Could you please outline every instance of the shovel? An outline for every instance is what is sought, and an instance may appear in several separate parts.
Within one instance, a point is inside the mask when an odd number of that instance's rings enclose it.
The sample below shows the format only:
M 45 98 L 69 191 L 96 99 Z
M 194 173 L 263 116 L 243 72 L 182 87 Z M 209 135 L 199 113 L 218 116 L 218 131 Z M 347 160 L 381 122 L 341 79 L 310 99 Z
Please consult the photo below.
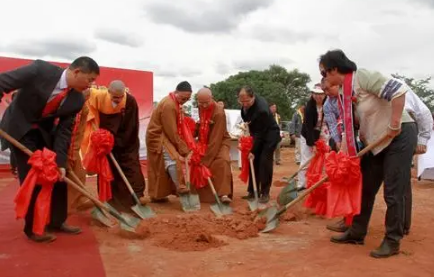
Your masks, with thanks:
M 298 194 L 301 190 L 296 187 L 296 181 L 293 179 L 289 181 L 288 185 L 287 185 L 283 188 L 281 190 L 277 198 L 277 201 L 279 205 L 285 205 L 290 202 L 294 200 L 297 196 Z
M 131 186 L 131 185 L 125 175 L 115 158 L 111 152 L 109 155 L 118 172 L 126 185 L 136 205 L 132 206 L 131 208 L 139 217 L 143 219 L 150 218 L 155 216 L 155 214 L 150 207 L 146 205 L 144 207 L 141 203 Z M 96 124 L 92 122 L 92 126 L 95 131 L 97 128 Z
M 107 217 L 107 216 L 101 208 L 97 206 L 95 206 L 95 207 L 91 212 L 91 216 L 98 221 L 104 225 L 111 228 L 112 227 L 114 227 L 114 225 L 111 219 Z M 85 186 L 72 170 L 68 170 L 70 171 L 68 172 L 72 178 L 74 182 L 84 189 L 85 189 Z
M 122 170 L 112 153 L 109 154 L 109 155 L 113 163 L 117 169 L 119 173 L 127 187 L 136 205 L 132 206 L 131 208 L 140 218 L 145 219 L 150 218 L 155 216 L 155 214 L 152 209 L 148 206 L 146 205 L 142 205 L 142 204 L 134 191 L 131 186 L 131 185 Z
M 323 178 L 311 187 L 305 190 L 295 199 L 279 209 L 275 206 L 268 208 L 264 210 L 258 214 L 258 218 L 264 217 L 268 219 L 267 220 L 266 227 L 260 232 L 265 233 L 272 231 L 277 228 L 279 224 L 279 216 L 284 213 L 288 209 L 296 204 L 302 200 L 314 190 L 328 180 L 328 176 L 324 176 Z M 383 142 L 388 136 L 384 136 L 370 145 L 366 147 L 357 154 L 358 158 L 362 156 Z
M 186 212 L 191 212 L 195 211 L 200 210 L 200 200 L 198 194 L 192 194 L 190 190 L 191 186 L 190 180 L 190 176 L 189 163 L 188 165 L 189 159 L 185 159 L 185 168 L 186 166 L 185 177 L 186 185 L 187 187 L 190 192 L 187 194 L 180 194 L 179 197 L 182 207 L 183 211 Z
M 135 233 L 135 229 L 140 221 L 136 218 L 132 218 L 123 216 L 117 211 L 112 207 L 108 205 L 104 205 L 103 203 L 93 196 L 87 191 L 65 176 L 65 182 L 70 185 L 75 189 L 95 203 L 99 207 L 107 212 L 114 217 L 119 221 L 120 228 L 126 231 L 133 232 Z M 7 140 L 10 143 L 25 153 L 30 156 L 34 153 L 31 151 L 4 131 L 0 129 L 0 136 Z
M 308 159 L 305 163 L 300 166 L 298 170 L 294 172 L 291 176 L 287 177 L 283 177 L 282 179 L 286 182 L 290 183 L 298 174 L 299 172 L 309 165 L 312 160 L 314 157 L 313 155 L 312 157 Z
M 259 200 L 257 186 L 255 174 L 253 159 L 249 159 L 253 186 L 254 194 L 254 198 L 253 200 L 249 199 L 248 202 L 250 210 L 253 211 L 257 210 L 259 205 Z
M 212 204 L 211 204 L 210 208 L 218 218 L 224 215 L 228 215 L 233 213 L 232 208 L 228 205 L 221 202 L 213 184 L 210 177 L 209 179 L 208 177 L 208 182 L 214 196 L 216 200 L 216 203 Z

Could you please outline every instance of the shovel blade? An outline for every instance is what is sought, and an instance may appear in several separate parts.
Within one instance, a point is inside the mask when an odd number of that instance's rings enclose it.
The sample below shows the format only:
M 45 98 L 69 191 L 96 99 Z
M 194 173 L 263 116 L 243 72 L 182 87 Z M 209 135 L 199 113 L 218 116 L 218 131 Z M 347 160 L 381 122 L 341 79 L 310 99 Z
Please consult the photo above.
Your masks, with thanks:
M 210 208 L 217 217 L 221 217 L 225 215 L 229 215 L 233 213 L 233 211 L 231 207 L 226 204 L 222 204 L 220 205 L 216 203 L 211 205 L 210 204 Z
M 278 201 L 279 205 L 283 206 L 289 203 L 295 199 L 298 195 L 296 186 L 296 182 L 293 178 L 292 180 L 288 181 L 288 183 L 280 192 L 277 198 L 277 203 Z
M 135 204 L 137 205 L 132 206 L 131 208 L 140 218 L 145 219 L 154 217 L 155 215 L 154 211 L 148 206 L 146 206 Z
M 200 199 L 198 194 L 189 194 L 189 202 L 191 207 L 195 210 L 200 210 Z
M 278 227 L 279 223 L 279 219 L 277 217 L 272 220 L 268 222 L 267 222 L 266 226 L 262 231 L 261 229 L 261 233 L 266 233 L 270 232 Z
M 132 227 L 122 222 L 120 222 L 120 225 L 119 225 L 121 229 L 129 232 L 136 233 L 136 232 L 135 228 Z
M 215 217 L 222 217 L 223 215 L 223 213 L 222 213 L 218 204 L 211 204 L 210 207 L 211 211 L 217 216 Z
M 259 205 L 258 200 L 256 199 L 252 199 L 254 200 L 248 200 L 248 204 L 251 211 L 256 211 L 258 209 Z
M 200 202 L 199 197 L 196 193 L 196 195 L 192 194 L 183 194 L 179 196 L 179 197 L 182 208 L 184 212 L 192 212 L 196 211 L 200 209 Z
M 262 233 L 266 233 L 271 231 L 277 228 L 279 224 L 278 214 L 278 210 L 276 206 L 272 206 L 258 213 L 258 218 L 263 218 L 265 217 L 267 221 L 266 222 L 266 227 L 262 230 L 261 231 Z
M 103 212 L 99 207 L 96 207 L 91 210 L 91 217 L 102 224 L 110 228 L 115 226 L 113 225 L 115 225 L 113 221 L 108 217 Z
M 120 225 L 122 229 L 124 229 L 122 225 L 125 225 L 130 227 L 131 228 L 135 229 L 139 224 L 141 220 L 140 219 L 125 213 L 121 213 L 122 220 Z

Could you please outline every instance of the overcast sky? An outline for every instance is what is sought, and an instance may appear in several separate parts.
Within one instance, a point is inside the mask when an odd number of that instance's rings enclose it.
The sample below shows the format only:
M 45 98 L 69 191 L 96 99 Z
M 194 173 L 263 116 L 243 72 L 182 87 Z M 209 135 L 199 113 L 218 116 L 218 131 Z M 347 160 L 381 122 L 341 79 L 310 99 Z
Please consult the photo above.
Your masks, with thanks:
M 244 0 L 130 0 L 114 1 L 92 0 L 56 1 L 52 0 L 1 0 L 0 54 L 14 57 L 35 58 L 69 62 L 79 55 L 88 55 L 94 58 L 100 65 L 154 71 L 154 97 L 157 101 L 174 89 L 181 80 L 189 80 L 195 91 L 203 85 L 219 81 L 241 70 L 264 69 L 274 63 L 290 69 L 297 68 L 310 74 L 314 82 L 319 80 L 317 60 L 319 55 L 330 49 L 341 48 L 361 67 L 378 70 L 387 74 L 398 72 L 416 78 L 434 76 L 434 0 Z

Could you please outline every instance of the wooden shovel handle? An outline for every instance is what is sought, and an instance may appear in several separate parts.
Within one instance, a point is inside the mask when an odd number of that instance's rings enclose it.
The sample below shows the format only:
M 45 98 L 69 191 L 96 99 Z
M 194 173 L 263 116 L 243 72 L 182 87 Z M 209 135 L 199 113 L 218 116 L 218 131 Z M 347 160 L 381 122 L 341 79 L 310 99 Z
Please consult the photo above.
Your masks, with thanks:
M 110 212 L 110 209 L 103 204 L 103 203 L 93 196 L 87 191 L 85 190 L 80 186 L 71 180 L 69 178 L 65 177 L 65 182 L 69 185 L 91 200 L 98 206 L 103 209 L 109 212 Z M 31 157 L 34 153 L 31 151 L 26 147 L 8 134 L 1 129 L 0 130 L 0 135 L 10 143 Z
M 258 189 L 256 181 L 255 170 L 254 166 L 253 159 L 249 159 L 251 175 L 252 177 L 252 181 L 254 192 L 254 196 L 256 201 L 258 201 Z
M 284 208 L 279 211 L 278 214 L 280 214 L 300 201 L 318 187 L 328 180 L 328 176 L 325 176 L 311 187 L 307 189 L 295 199 L 287 204 L 286 204 Z M 356 155 L 360 157 L 367 153 L 371 150 L 376 147 L 384 141 L 387 137 L 387 135 L 384 135 L 384 136 L 377 140 L 373 143 L 367 146 Z

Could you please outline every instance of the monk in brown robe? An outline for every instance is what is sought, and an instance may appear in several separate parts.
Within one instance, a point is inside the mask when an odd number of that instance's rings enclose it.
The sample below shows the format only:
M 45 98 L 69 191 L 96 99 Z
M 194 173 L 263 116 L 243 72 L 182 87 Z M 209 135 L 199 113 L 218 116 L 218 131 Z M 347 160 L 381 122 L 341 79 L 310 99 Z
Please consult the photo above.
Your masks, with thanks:
M 87 149 L 90 141 L 90 135 L 95 127 L 105 129 L 109 131 L 113 134 L 115 141 L 112 153 L 132 187 L 136 195 L 143 201 L 145 186 L 145 180 L 141 170 L 139 158 L 139 150 L 140 146 L 139 135 L 139 111 L 137 102 L 133 96 L 125 92 L 125 86 L 122 81 L 116 80 L 110 83 L 108 90 L 100 90 L 91 89 L 89 100 L 87 102 L 89 110 L 85 132 L 82 144 L 82 153 L 87 153 Z M 111 184 L 112 194 L 112 198 L 108 203 L 123 211 L 129 211 L 134 202 L 121 176 L 109 157 L 108 158 L 114 178 Z
M 223 203 L 227 203 L 231 202 L 233 187 L 233 183 L 230 160 L 230 137 L 227 130 L 226 115 L 223 107 L 215 102 L 212 97 L 212 91 L 208 88 L 201 88 L 197 94 L 197 100 L 200 118 L 197 134 L 199 144 L 201 141 L 201 136 L 208 137 L 205 142 L 207 144 L 205 153 L 200 162 L 211 170 L 212 175 L 211 179 L 218 195 Z M 216 201 L 209 186 L 203 188 L 198 190 L 199 197 L 201 202 L 209 203 Z M 201 129 L 209 129 L 206 135 Z M 210 124 L 207 126 L 204 124 Z
M 86 171 L 82 164 L 82 159 L 80 153 L 81 145 L 83 138 L 89 111 L 88 106 L 85 104 L 79 114 L 77 114 L 76 119 L 74 124 L 70 147 L 68 155 L 67 172 L 67 177 L 75 181 L 76 179 L 71 176 L 70 172 L 73 172 L 84 185 L 86 181 Z M 76 210 L 84 209 L 86 207 L 90 207 L 91 205 L 90 201 L 74 188 L 68 185 L 68 210 L 70 213 Z M 90 94 L 90 89 L 88 89 L 82 92 L 84 96 L 87 101 Z
M 185 142 L 180 136 L 178 131 L 180 116 L 183 116 L 182 105 L 190 100 L 192 92 L 191 85 L 185 81 L 178 84 L 175 91 L 171 93 L 160 101 L 152 114 L 146 133 L 148 179 L 149 185 L 148 193 L 152 202 L 163 202 L 167 201 L 167 196 L 174 194 L 184 194 L 189 192 L 186 186 L 184 177 L 183 166 L 190 151 Z

